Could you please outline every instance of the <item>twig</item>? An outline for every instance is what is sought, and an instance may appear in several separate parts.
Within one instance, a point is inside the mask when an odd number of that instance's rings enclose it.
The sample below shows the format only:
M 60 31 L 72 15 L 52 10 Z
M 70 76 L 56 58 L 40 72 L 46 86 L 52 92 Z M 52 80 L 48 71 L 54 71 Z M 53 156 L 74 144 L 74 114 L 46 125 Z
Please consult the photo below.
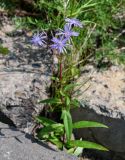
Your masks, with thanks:
M 119 37 L 125 33 L 125 30 L 121 30 L 123 31 L 117 35 L 113 40 L 114 41 L 116 41 Z

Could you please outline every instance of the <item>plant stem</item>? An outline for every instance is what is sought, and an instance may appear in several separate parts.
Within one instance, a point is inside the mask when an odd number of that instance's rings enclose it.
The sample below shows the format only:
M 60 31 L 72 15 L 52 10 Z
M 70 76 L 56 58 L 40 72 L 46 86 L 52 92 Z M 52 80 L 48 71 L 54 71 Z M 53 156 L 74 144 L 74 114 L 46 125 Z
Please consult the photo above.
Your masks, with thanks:
M 60 73 L 59 78 L 60 76 L 60 83 L 62 80 L 62 62 L 60 62 Z

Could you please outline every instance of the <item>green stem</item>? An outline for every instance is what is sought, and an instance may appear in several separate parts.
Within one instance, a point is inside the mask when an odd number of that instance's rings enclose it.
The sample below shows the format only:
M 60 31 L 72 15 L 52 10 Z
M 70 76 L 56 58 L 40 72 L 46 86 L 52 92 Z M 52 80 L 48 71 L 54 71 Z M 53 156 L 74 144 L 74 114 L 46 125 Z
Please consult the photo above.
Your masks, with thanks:
M 60 76 L 60 83 L 62 80 L 62 63 L 60 61 L 60 73 L 59 78 Z

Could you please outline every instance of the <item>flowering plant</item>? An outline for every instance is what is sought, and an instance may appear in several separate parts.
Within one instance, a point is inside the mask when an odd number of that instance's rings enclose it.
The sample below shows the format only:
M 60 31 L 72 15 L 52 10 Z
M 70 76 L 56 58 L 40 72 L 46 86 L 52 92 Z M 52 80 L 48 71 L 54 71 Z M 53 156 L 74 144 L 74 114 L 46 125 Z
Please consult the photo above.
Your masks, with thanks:
M 41 116 L 37 116 L 36 118 L 37 122 L 41 123 L 43 126 L 39 131 L 37 134 L 38 138 L 43 139 L 47 141 L 49 141 L 56 145 L 57 145 L 58 148 L 63 149 L 64 147 L 67 149 L 71 149 L 68 151 L 76 153 L 78 152 L 77 150 L 79 147 L 83 149 L 84 148 L 90 148 L 102 150 L 107 150 L 106 148 L 98 144 L 91 142 L 78 140 L 74 140 L 72 139 L 72 135 L 73 129 L 79 128 L 94 127 L 102 127 L 106 128 L 108 127 L 104 125 L 96 122 L 84 121 L 77 122 L 73 123 L 72 120 L 71 114 L 70 112 L 73 107 L 79 107 L 79 101 L 72 96 L 74 89 L 75 86 L 79 86 L 82 84 L 76 84 L 74 79 L 77 74 L 77 77 L 79 73 L 76 66 L 74 62 L 74 59 L 76 62 L 76 53 L 72 52 L 74 48 L 73 43 L 73 37 L 78 37 L 79 33 L 74 31 L 75 28 L 78 27 L 82 28 L 83 26 L 81 22 L 77 19 L 72 19 L 66 18 L 65 21 L 66 23 L 63 30 L 59 30 L 51 40 L 52 44 L 50 46 L 51 50 L 52 48 L 53 54 L 57 57 L 58 63 L 58 67 L 57 72 L 53 72 L 52 81 L 52 93 L 50 98 L 49 99 L 41 100 L 40 103 L 45 103 L 49 106 L 50 110 L 51 111 L 59 113 L 60 115 L 59 123 L 50 119 Z M 35 44 L 36 45 L 41 45 L 45 44 L 45 40 L 46 36 L 45 33 L 40 33 L 42 34 L 37 34 L 32 38 L 31 42 Z

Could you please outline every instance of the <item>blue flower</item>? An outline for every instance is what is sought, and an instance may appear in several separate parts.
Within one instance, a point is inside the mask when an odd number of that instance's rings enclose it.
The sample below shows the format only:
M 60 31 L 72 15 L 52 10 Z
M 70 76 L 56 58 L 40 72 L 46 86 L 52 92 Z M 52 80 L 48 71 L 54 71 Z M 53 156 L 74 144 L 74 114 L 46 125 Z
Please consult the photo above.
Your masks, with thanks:
M 46 34 L 47 33 L 41 32 L 43 33 L 38 33 L 34 35 L 33 36 L 31 40 L 31 44 L 32 43 L 35 45 L 39 45 L 41 46 L 47 43 L 43 40 L 47 37 Z
M 68 26 L 70 25 L 65 25 L 64 28 L 65 29 L 60 32 L 56 34 L 59 35 L 64 35 L 66 37 L 64 38 L 70 39 L 72 35 L 73 36 L 78 36 L 80 34 L 77 32 L 72 31 L 70 27 Z
M 82 28 L 83 26 L 83 25 L 79 20 L 74 18 L 70 19 L 71 18 L 67 18 L 65 19 L 66 23 L 66 25 L 67 23 L 70 27 L 75 26 Z
M 67 38 L 63 38 L 63 36 L 59 37 L 60 38 L 53 37 L 51 41 L 53 41 L 51 42 L 55 43 L 50 46 L 52 49 L 56 49 L 59 53 L 59 54 L 65 52 L 63 51 L 67 52 L 66 51 L 65 47 L 69 44 L 66 44 L 67 40 Z

